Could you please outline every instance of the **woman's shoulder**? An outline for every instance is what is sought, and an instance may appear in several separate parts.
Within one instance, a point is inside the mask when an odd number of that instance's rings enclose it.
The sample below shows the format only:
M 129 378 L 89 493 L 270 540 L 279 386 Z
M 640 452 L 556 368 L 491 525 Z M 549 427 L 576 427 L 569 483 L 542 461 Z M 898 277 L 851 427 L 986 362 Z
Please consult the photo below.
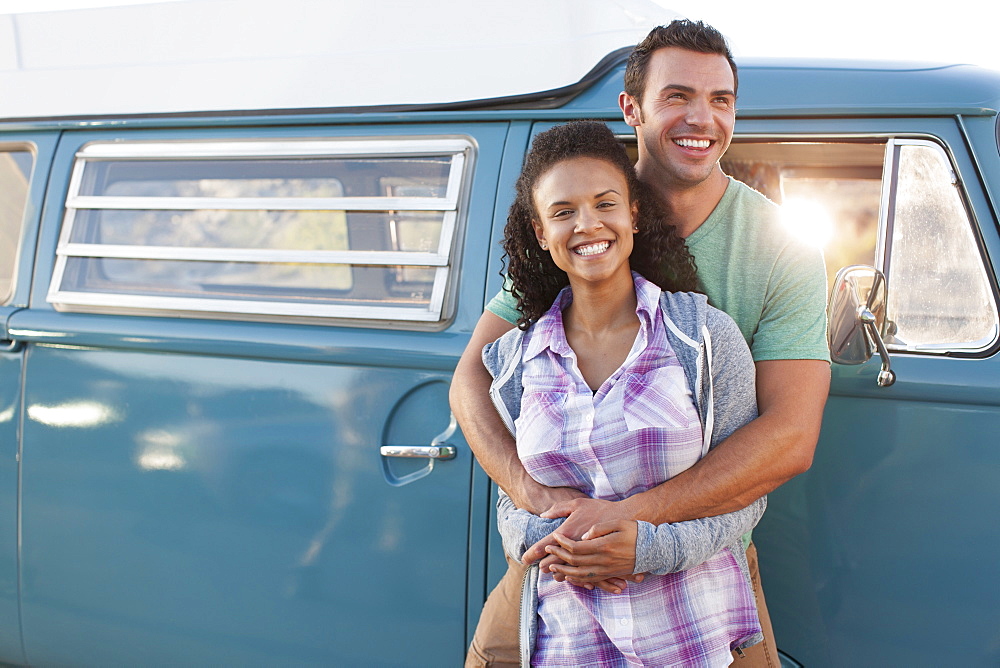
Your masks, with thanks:
M 705 295 L 693 292 L 672 292 L 664 290 L 661 294 L 659 304 L 661 312 L 666 319 L 674 324 L 686 335 L 695 338 L 705 322 L 711 308 Z
M 482 359 L 487 369 L 495 376 L 515 356 L 519 356 L 526 331 L 515 327 L 504 334 L 496 340 L 485 345 L 482 352 Z
M 728 314 L 710 304 L 706 295 L 694 292 L 672 292 L 664 291 L 661 296 L 660 305 L 662 313 L 687 336 L 699 341 L 702 336 L 702 326 L 707 327 L 713 338 L 743 338 L 738 326 Z
M 660 306 L 667 313 L 673 315 L 680 315 L 695 314 L 707 308 L 711 308 L 708 303 L 707 296 L 701 293 L 693 292 L 674 292 L 663 290 L 660 296 Z

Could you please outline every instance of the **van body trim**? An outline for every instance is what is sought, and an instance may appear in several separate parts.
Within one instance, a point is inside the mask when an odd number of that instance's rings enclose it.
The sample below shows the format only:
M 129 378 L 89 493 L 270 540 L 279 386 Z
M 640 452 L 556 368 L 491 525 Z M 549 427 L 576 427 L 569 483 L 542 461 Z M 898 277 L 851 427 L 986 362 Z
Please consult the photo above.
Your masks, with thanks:
M 449 211 L 456 207 L 457 199 L 421 197 L 347 197 L 243 198 L 183 197 L 142 197 L 74 196 L 67 199 L 67 207 L 81 209 L 152 210 L 286 210 L 379 211 L 397 210 L 418 211 Z
M 330 264 L 346 264 L 372 266 L 448 266 L 448 257 L 440 254 L 421 252 L 280 250 L 240 248 L 204 248 L 86 244 L 72 243 L 60 248 L 60 253 L 74 257 L 92 257 L 145 260 L 244 262 Z

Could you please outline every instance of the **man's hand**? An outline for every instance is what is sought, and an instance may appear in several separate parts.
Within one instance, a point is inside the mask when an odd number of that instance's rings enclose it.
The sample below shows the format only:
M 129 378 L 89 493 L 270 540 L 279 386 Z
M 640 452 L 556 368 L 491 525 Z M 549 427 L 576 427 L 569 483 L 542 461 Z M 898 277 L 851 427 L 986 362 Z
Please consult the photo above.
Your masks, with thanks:
M 549 487 L 540 485 L 536 488 L 533 500 L 535 508 L 541 510 L 538 515 L 545 518 L 563 517 L 565 514 L 549 514 L 575 502 L 573 501 L 590 498 L 578 489 L 570 487 Z

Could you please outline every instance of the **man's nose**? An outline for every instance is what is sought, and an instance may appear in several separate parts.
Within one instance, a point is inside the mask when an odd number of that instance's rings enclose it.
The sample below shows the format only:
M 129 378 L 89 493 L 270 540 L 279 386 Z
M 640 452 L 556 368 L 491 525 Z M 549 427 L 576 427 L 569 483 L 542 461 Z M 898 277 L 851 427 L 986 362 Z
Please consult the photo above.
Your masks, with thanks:
M 711 107 L 707 100 L 693 99 L 687 106 L 686 122 L 690 125 L 704 127 L 711 124 L 712 118 Z

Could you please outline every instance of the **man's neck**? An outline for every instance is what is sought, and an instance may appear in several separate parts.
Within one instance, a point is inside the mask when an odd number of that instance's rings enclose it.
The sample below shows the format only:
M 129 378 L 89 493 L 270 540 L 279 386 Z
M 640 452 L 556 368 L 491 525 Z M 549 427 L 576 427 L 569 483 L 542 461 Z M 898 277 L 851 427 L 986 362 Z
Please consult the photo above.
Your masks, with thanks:
M 702 225 L 715 209 L 724 195 L 729 183 L 728 177 L 722 172 L 721 168 L 717 168 L 709 178 L 695 185 L 690 186 L 669 184 L 652 176 L 648 179 L 640 170 L 639 178 L 652 187 L 657 194 L 668 215 L 670 221 L 675 227 L 681 237 L 685 238 L 689 236 Z

